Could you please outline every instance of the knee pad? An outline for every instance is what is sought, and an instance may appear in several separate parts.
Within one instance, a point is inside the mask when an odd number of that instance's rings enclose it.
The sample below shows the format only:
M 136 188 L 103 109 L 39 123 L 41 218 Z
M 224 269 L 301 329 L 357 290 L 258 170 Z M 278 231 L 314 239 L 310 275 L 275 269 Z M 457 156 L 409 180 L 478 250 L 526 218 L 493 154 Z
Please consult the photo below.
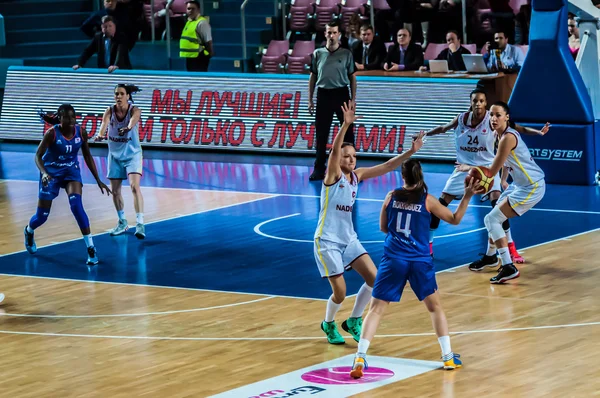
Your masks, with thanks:
M 494 208 L 496 205 L 498 201 L 497 199 L 489 201 L 491 202 L 491 206 Z
M 81 230 L 89 228 L 89 220 L 85 211 L 83 207 L 81 195 L 77 194 L 69 194 L 69 201 L 71 210 Z
M 432 214 L 431 215 L 430 229 L 434 229 L 434 230 L 438 228 L 440 223 L 440 219 L 436 216 Z M 447 203 L 444 199 L 440 198 L 439 197 L 439 201 L 444 207 L 448 207 L 449 203 Z
M 503 226 L 504 231 L 508 231 L 510 228 L 510 224 L 508 219 L 506 220 L 502 223 L 502 228 Z
M 486 215 L 484 219 L 484 223 L 493 242 L 495 242 L 505 236 L 504 228 L 503 230 L 502 223 L 508 219 L 501 211 L 499 207 L 494 207 L 491 212 Z
M 47 221 L 50 210 L 49 208 L 43 208 L 37 207 L 37 209 L 35 215 L 30 219 L 29 226 L 34 230 L 45 223 Z

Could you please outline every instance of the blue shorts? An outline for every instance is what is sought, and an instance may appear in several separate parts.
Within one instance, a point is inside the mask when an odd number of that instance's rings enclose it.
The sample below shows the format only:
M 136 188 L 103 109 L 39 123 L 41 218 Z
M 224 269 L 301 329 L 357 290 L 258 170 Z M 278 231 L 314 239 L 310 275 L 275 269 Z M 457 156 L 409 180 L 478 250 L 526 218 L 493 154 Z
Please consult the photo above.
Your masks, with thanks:
M 374 298 L 390 302 L 399 302 L 407 281 L 409 281 L 412 289 L 419 300 L 422 301 L 437 290 L 437 286 L 433 261 L 412 261 L 403 259 L 393 258 L 383 255 L 381 262 L 379 266 L 372 294 Z
M 41 176 L 39 182 L 39 191 L 38 198 L 41 200 L 52 200 L 58 196 L 61 188 L 66 188 L 67 184 L 72 181 L 76 181 L 82 183 L 80 169 L 78 165 L 73 165 L 75 166 L 67 168 L 54 172 L 50 172 L 48 173 L 52 178 L 46 187 L 43 186 Z

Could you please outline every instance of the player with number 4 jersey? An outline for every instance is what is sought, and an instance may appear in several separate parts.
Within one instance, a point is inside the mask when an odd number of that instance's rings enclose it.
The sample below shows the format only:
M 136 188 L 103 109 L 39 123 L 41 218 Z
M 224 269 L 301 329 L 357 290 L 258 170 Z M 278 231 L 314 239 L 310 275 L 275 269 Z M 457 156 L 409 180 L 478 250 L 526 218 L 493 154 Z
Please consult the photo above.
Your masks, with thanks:
M 417 160 L 409 159 L 402 164 L 403 187 L 396 189 L 387 195 L 380 213 L 380 230 L 386 234 L 383 254 L 378 270 L 372 295 L 373 297 L 368 314 L 365 319 L 357 352 L 350 375 L 355 378 L 360 378 L 367 367 L 366 354 L 380 322 L 390 302 L 399 302 L 408 280 L 417 298 L 424 303 L 430 314 L 441 349 L 445 369 L 454 369 L 462 366 L 459 356 L 452 352 L 446 318 L 440 302 L 433 261 L 429 253 L 428 236 L 431 216 L 435 215 L 447 222 L 455 225 L 459 224 L 465 213 L 471 197 L 482 190 L 478 180 L 471 179 L 465 188 L 462 200 L 454 213 L 437 201 L 433 196 L 428 194 L 421 166 Z

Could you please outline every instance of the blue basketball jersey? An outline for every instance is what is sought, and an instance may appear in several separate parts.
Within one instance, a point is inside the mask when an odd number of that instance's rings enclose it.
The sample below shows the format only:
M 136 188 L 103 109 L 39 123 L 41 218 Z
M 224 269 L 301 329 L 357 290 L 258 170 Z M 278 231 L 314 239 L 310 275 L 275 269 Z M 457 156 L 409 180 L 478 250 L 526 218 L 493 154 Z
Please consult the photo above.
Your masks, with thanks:
M 429 232 L 431 216 L 426 206 L 426 202 L 427 194 L 424 194 L 418 203 L 409 203 L 402 201 L 398 201 L 392 198 L 386 209 L 388 220 L 388 232 L 384 244 L 384 254 L 390 257 L 400 258 L 410 260 L 431 260 L 429 245 Z
M 62 134 L 60 125 L 54 125 L 54 141 L 48 148 L 42 158 L 44 162 L 44 166 L 50 175 L 57 173 L 69 168 L 79 168 L 78 153 L 82 145 L 82 138 L 79 124 L 75 126 L 75 135 L 68 141 Z

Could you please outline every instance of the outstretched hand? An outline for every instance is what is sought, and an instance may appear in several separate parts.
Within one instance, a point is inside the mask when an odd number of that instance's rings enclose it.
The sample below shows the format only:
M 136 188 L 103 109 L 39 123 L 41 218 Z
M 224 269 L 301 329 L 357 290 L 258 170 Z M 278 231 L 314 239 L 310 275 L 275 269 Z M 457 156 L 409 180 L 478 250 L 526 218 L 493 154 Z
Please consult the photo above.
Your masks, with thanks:
M 540 131 L 540 135 L 543 136 L 548 132 L 551 126 L 550 122 L 546 122 L 545 124 Z
M 414 136 L 413 135 L 413 139 L 411 147 L 411 151 L 414 153 L 421 149 L 424 143 L 424 138 L 426 134 L 425 130 L 420 132 L 420 133 Z
M 355 110 L 356 106 L 354 101 L 350 100 L 342 106 L 342 109 L 344 117 L 344 124 L 349 125 L 350 125 L 360 118 L 362 118 L 362 116 L 356 116 L 355 114 Z

